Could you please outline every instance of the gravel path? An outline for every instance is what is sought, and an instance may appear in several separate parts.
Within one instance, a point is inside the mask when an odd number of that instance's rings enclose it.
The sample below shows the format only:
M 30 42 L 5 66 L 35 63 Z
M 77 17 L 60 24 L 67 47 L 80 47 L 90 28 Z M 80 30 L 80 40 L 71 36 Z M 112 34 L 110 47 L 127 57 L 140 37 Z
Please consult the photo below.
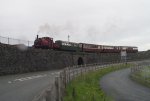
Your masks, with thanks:
M 129 76 L 130 72 L 130 69 L 125 69 L 121 70 L 114 72 L 111 73 L 106 75 L 101 79 L 100 84 L 102 88 L 106 93 L 107 94 L 115 99 L 115 101 L 150 101 L 150 88 L 145 87 L 131 80 L 130 80 Z

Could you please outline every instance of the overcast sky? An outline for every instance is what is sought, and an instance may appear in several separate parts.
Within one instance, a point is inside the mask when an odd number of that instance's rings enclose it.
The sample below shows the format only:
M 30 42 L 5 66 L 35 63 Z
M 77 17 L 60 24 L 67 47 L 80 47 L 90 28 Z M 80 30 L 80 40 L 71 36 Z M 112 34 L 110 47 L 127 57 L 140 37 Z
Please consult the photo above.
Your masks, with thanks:
M 56 40 L 67 40 L 68 33 L 70 36 L 70 41 L 76 42 L 80 42 L 100 44 L 114 45 L 137 46 L 141 50 L 146 50 L 150 49 L 150 0 L 0 0 L 0 36 L 6 36 L 33 41 L 38 33 L 40 37 L 47 36 L 52 37 Z

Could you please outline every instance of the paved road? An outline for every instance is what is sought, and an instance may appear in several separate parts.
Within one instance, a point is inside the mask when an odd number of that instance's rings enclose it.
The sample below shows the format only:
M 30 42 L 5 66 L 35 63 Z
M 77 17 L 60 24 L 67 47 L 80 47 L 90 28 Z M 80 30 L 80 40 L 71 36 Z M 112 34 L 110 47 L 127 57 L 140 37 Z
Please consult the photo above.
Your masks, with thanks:
M 133 81 L 129 79 L 130 69 L 123 69 L 125 70 L 121 70 L 108 74 L 101 79 L 100 84 L 102 88 L 106 93 L 107 94 L 115 99 L 115 101 L 150 101 L 150 88 L 148 88 L 136 83 Z
M 47 71 L 45 72 L 28 73 L 25 74 L 15 75 L 4 76 L 0 76 L 0 101 L 32 101 L 33 98 L 47 87 L 54 82 L 54 78 L 57 74 L 58 76 L 59 71 Z

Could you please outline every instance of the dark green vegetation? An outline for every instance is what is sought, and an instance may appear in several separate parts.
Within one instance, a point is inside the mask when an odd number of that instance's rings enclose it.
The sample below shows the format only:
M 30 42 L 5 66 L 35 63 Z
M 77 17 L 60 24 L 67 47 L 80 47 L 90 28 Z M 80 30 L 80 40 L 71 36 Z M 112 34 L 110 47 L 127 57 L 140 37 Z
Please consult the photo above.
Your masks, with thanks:
M 110 66 L 110 67 L 103 69 L 93 72 L 90 72 L 83 75 L 79 76 L 76 78 L 71 82 L 67 85 L 66 92 L 66 96 L 64 97 L 64 101 L 112 101 L 112 98 L 110 98 L 104 94 L 104 93 L 100 87 L 100 86 L 99 82 L 101 77 L 108 73 L 119 69 L 126 68 L 132 65 L 130 64 L 126 64 L 128 65 L 123 64 L 123 65 Z
M 148 87 L 150 87 L 150 67 L 145 67 L 145 68 L 130 75 L 131 79 L 135 81 Z

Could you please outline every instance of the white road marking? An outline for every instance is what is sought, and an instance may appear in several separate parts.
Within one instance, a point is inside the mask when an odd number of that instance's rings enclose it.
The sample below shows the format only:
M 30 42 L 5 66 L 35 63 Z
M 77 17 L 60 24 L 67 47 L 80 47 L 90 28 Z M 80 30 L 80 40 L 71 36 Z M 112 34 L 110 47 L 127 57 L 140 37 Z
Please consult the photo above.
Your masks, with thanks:
M 8 83 L 13 83 L 18 81 L 22 82 L 23 81 L 34 79 L 44 77 L 48 75 L 46 74 L 42 75 L 37 75 L 29 77 L 21 78 L 16 79 L 12 81 L 8 81 Z
M 50 74 L 54 75 L 59 75 L 61 73 L 59 72 L 54 72 Z
M 53 75 L 55 75 L 55 73 L 50 73 Z
M 61 73 L 59 72 L 55 72 L 56 75 L 59 75 Z
M 44 77 L 52 75 L 59 75 L 61 73 L 59 72 L 54 72 L 49 75 L 45 74 L 41 75 L 36 75 L 22 78 L 18 78 L 11 81 L 8 81 L 9 84 L 17 82 L 21 82 L 33 79 Z
M 34 79 L 44 77 L 48 75 L 45 74 L 43 75 L 39 75 L 28 77 L 16 79 L 13 81 L 22 81 Z
M 10 81 L 8 81 L 8 83 L 13 83 Z

